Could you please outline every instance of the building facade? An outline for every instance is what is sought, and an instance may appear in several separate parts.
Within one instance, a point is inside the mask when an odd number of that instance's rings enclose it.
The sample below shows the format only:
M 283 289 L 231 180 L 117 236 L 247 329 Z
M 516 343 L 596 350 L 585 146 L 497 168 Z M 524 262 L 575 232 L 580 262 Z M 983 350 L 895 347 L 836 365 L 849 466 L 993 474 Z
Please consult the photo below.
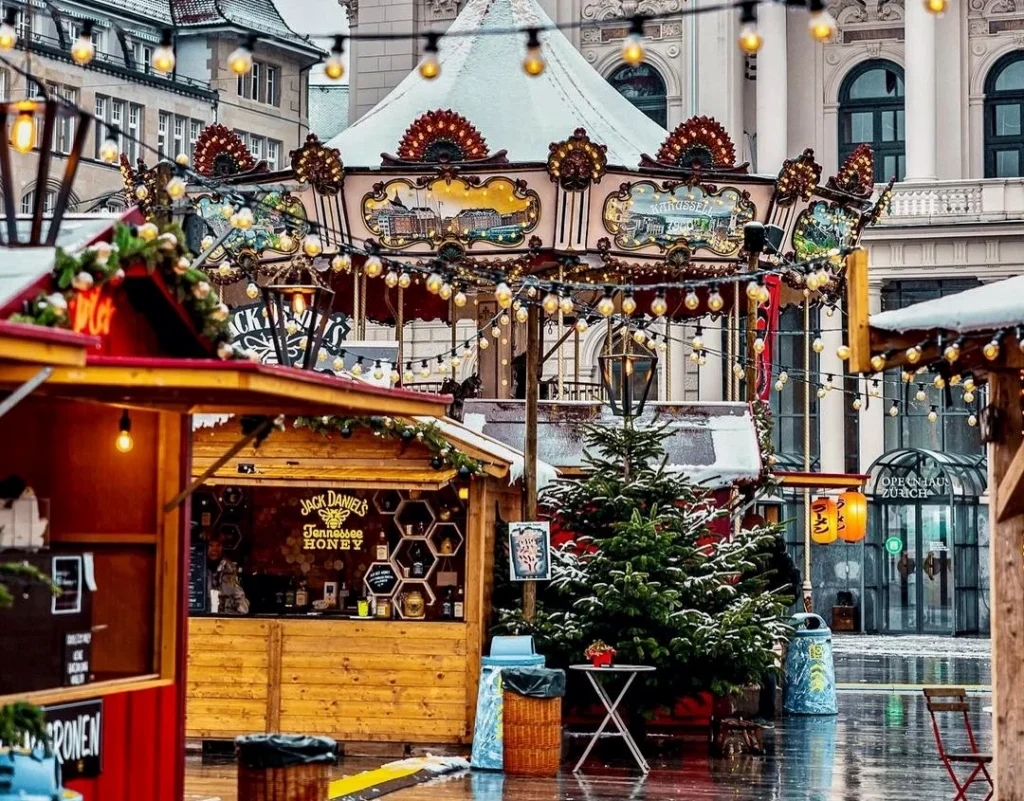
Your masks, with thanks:
M 1 9 L 14 8 L 19 39 L 17 49 L 6 57 L 36 78 L 28 81 L 16 71 L 0 65 L 0 93 L 6 101 L 41 95 L 42 89 L 95 113 L 109 128 L 91 126 L 71 197 L 72 210 L 124 209 L 119 169 L 100 160 L 100 147 L 110 128 L 117 130 L 122 152 L 134 163 L 139 157 L 152 165 L 161 156 L 191 155 L 202 128 L 216 122 L 235 130 L 257 158 L 274 168 L 286 165 L 289 151 L 304 140 L 308 129 L 308 71 L 324 54 L 306 38 L 291 32 L 270 0 L 257 0 L 231 5 L 225 14 L 214 4 L 190 0 L 93 0 L 89 2 L 3 2 Z M 59 178 L 43 189 L 34 185 L 35 163 L 30 155 L 23 163 L 22 180 L 17 185 L 19 209 L 30 214 L 37 192 L 45 192 L 44 208 L 54 203 Z M 257 34 L 253 72 L 239 80 L 228 69 L 227 56 L 238 44 L 240 35 Z M 174 28 L 177 59 L 175 71 L 167 77 L 153 70 L 150 63 L 164 28 Z M 96 57 L 84 68 L 71 61 L 69 51 L 87 19 L 92 22 Z M 68 119 L 56 127 L 52 144 L 56 162 L 51 168 L 52 177 L 62 171 L 75 134 L 74 123 Z

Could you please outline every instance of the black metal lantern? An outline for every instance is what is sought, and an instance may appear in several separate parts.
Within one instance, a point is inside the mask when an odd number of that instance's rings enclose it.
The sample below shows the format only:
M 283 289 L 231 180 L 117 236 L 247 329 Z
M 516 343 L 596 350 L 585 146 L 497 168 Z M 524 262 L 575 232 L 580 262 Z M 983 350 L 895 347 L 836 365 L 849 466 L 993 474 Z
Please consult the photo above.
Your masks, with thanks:
M 626 340 L 622 353 L 603 354 L 599 358 L 602 381 L 614 414 L 627 417 L 638 416 L 642 414 L 655 376 L 658 360 L 657 356 L 650 352 L 642 353 L 635 352 L 630 344 L 631 340 Z
M 21 246 L 55 246 L 85 144 L 91 118 L 87 113 L 53 99 L 25 99 L 0 104 L 4 133 L 0 137 L 0 187 L 2 191 L 6 226 L 0 233 L 0 244 L 10 247 Z M 36 189 L 29 234 L 26 238 L 18 231 L 12 156 L 12 149 L 16 154 L 26 154 L 35 149 L 39 150 L 34 184 Z M 69 151 L 61 156 L 65 163 L 52 211 L 47 212 L 45 206 L 53 155 L 53 143 L 59 126 L 73 127 L 74 135 L 68 145 Z M 49 217 L 49 226 L 44 235 L 43 230 L 44 215 Z
M 999 442 L 1001 438 L 1002 432 L 1003 412 L 999 407 L 990 404 L 981 409 L 979 415 L 979 425 L 981 440 L 983 443 L 990 444 Z
M 309 370 L 316 368 L 335 293 L 330 289 L 320 285 L 314 281 L 307 283 L 287 283 L 273 284 L 262 287 L 263 303 L 277 358 L 279 365 Z

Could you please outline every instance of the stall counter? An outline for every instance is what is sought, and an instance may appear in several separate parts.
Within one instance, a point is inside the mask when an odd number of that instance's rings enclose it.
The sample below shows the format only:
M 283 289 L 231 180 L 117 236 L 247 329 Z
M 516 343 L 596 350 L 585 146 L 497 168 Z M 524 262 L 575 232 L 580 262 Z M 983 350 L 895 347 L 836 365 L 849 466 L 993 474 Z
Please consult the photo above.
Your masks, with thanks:
M 467 743 L 470 737 L 479 666 L 479 644 L 471 641 L 479 636 L 468 623 L 286 618 L 268 619 L 213 617 L 192 617 L 189 622 L 187 737 L 223 740 L 244 734 L 274 732 L 327 735 L 339 740 L 417 743 Z

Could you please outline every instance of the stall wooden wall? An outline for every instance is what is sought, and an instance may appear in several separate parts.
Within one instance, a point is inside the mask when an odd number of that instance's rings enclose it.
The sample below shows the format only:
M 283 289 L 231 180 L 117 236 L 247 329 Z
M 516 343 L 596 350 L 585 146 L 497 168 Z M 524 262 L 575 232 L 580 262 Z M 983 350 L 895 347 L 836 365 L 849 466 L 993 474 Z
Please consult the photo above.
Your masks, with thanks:
M 276 732 L 328 735 L 340 740 L 424 743 L 467 743 L 471 726 L 466 717 L 477 688 L 466 678 L 479 668 L 478 654 L 468 654 L 469 624 L 389 621 L 193 618 L 189 626 L 187 736 L 196 738 L 223 739 L 251 733 Z

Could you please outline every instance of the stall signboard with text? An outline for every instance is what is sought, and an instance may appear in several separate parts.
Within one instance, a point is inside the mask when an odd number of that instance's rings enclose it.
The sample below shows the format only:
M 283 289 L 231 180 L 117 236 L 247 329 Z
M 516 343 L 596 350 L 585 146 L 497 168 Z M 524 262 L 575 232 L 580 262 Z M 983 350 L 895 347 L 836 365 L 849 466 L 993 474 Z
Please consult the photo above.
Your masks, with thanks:
M 310 522 L 304 522 L 302 526 L 302 550 L 359 550 L 364 546 L 364 526 L 354 518 L 364 518 L 369 510 L 369 500 L 346 493 L 330 490 L 305 499 L 300 499 L 300 507 L 302 518 L 316 518 Z
M 550 543 L 550 523 L 546 522 L 514 522 L 509 524 L 509 545 L 511 581 L 550 580 L 551 576 Z
M 51 748 L 61 765 L 62 780 L 96 777 L 102 772 L 103 700 L 97 699 L 43 707 L 47 729 L 51 742 Z

